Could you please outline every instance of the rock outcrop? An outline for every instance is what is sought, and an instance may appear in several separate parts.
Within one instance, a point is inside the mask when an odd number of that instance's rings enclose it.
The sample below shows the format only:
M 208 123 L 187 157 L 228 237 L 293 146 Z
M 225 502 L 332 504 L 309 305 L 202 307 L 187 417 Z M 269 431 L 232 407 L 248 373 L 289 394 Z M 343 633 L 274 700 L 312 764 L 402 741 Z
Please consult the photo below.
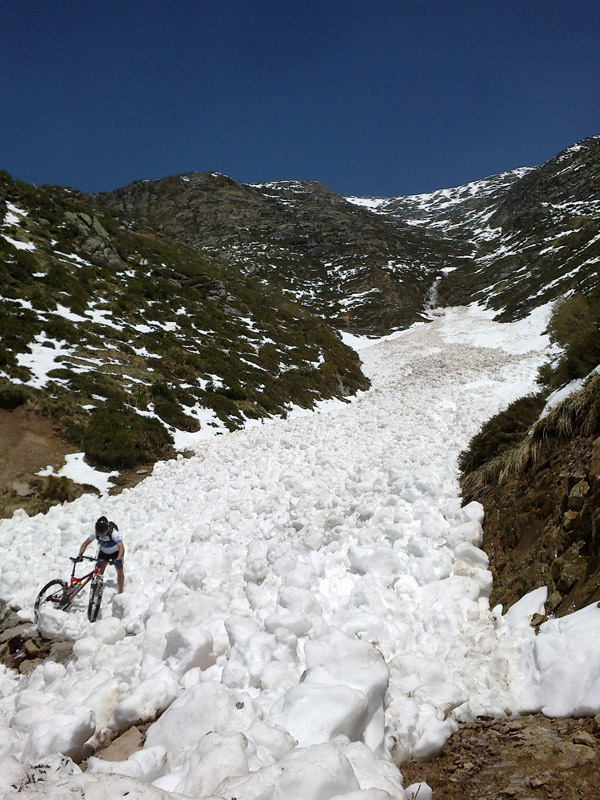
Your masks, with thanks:
M 567 440 L 548 440 L 536 461 L 518 474 L 488 483 L 480 494 L 467 493 L 468 499 L 477 499 L 484 504 L 485 512 L 483 547 L 490 557 L 490 568 L 495 578 L 491 602 L 510 606 L 527 592 L 544 585 L 548 587 L 547 613 L 561 616 L 600 600 L 600 437 L 577 436 Z

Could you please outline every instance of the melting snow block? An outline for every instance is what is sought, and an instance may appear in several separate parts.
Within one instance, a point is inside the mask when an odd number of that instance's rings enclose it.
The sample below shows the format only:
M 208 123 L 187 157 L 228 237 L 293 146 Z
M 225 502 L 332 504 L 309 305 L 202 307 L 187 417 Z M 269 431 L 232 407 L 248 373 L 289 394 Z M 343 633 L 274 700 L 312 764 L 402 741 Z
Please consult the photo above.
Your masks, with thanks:
M 365 729 L 368 712 L 368 698 L 364 692 L 345 686 L 316 686 L 303 683 L 288 691 L 272 715 L 273 721 L 287 730 L 297 741 L 300 746 L 330 742 L 339 735 L 347 736 L 351 741 L 359 740 Z
M 225 735 L 213 732 L 204 736 L 188 754 L 184 764 L 179 770 L 157 779 L 154 783 L 156 787 L 172 792 L 177 792 L 189 797 L 206 797 L 214 792 L 222 781 L 228 778 L 246 774 L 249 772 L 247 754 L 249 743 L 245 736 L 240 733 Z
M 461 510 L 461 514 L 466 522 L 476 522 L 480 524 L 483 522 L 484 516 L 484 509 L 482 504 L 476 501 L 472 501 L 466 505 Z
M 83 757 L 83 745 L 95 732 L 95 715 L 92 709 L 81 708 L 69 714 L 54 714 L 33 724 L 23 752 L 23 761 L 32 764 L 37 764 L 49 755 L 55 753 L 61 753 L 77 761 Z
M 157 779 L 163 772 L 167 756 L 165 748 L 160 745 L 134 752 L 125 761 L 107 761 L 94 757 L 89 758 L 87 764 L 87 773 L 117 774 L 131 777 L 147 782 L 151 782 Z
M 274 720 L 304 744 L 316 744 L 326 739 L 330 741 L 341 733 L 356 741 L 363 741 L 376 754 L 384 754 L 384 700 L 390 674 L 383 658 L 376 648 L 366 642 L 348 637 L 338 630 L 319 639 L 306 644 L 305 653 L 307 671 L 304 682 L 287 693 L 274 707 Z
M 168 763 L 171 769 L 177 769 L 183 765 L 186 755 L 198 742 L 203 736 L 212 731 L 225 734 L 243 731 L 250 725 L 255 715 L 250 698 L 244 694 L 239 694 L 219 684 L 202 683 L 185 690 L 149 729 L 146 737 L 145 748 L 160 745 L 166 746 L 168 756 Z
M 411 784 L 405 791 L 407 800 L 432 800 L 433 795 L 431 787 L 425 782 Z
M 344 797 L 350 793 L 359 791 L 360 787 L 349 760 L 332 745 L 323 744 L 304 749 L 297 750 L 278 763 L 253 772 L 249 776 L 224 781 L 219 787 L 218 792 L 219 797 L 244 797 L 261 798 L 265 800 L 331 800 L 336 797 Z
M 186 627 L 184 628 L 175 628 L 168 633 L 166 639 L 166 649 L 165 653 L 167 666 L 180 678 L 185 672 L 195 667 L 205 670 L 216 662 L 213 652 L 213 638 L 205 629 L 194 627 Z
M 600 709 L 600 635 L 590 635 L 592 631 L 600 632 L 600 607 L 595 603 L 565 617 L 551 620 L 543 624 L 534 642 L 534 657 L 538 672 L 541 711 L 548 717 L 596 715 Z
M 121 731 L 133 725 L 155 718 L 157 714 L 168 708 L 177 696 L 179 690 L 179 686 L 172 672 L 168 668 L 164 668 L 139 684 L 131 695 L 117 705 L 108 724 L 110 728 Z
M 17 732 L 6 725 L 2 722 L 0 722 L 0 763 L 9 756 L 15 755 L 19 752 L 21 745 L 21 736 Z

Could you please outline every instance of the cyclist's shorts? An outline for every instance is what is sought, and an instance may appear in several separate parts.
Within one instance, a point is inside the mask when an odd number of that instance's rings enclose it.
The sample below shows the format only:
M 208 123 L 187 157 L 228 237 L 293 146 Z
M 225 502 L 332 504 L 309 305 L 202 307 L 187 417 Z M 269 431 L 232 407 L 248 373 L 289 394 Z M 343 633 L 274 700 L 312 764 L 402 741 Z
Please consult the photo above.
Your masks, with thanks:
M 98 556 L 98 560 L 107 562 L 112 563 L 118 558 L 118 551 L 114 553 L 105 553 L 99 550 Z

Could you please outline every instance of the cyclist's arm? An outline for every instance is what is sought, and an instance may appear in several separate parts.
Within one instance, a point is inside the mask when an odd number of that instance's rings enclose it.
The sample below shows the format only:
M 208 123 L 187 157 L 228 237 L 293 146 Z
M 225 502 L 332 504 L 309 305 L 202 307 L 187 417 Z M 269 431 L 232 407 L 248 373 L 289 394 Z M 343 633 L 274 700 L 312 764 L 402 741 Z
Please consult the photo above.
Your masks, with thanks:
M 87 537 L 82 544 L 79 551 L 79 555 L 81 555 L 84 553 L 91 541 L 89 537 Z
M 124 546 L 121 540 L 119 543 L 118 541 L 118 558 L 122 560 L 124 556 Z

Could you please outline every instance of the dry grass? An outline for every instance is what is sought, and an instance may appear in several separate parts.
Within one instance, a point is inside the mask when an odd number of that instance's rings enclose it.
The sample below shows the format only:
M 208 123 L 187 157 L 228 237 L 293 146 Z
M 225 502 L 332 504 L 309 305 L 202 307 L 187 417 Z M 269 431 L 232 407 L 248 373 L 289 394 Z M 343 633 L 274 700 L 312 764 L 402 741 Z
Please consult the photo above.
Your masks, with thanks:
M 594 374 L 580 390 L 571 395 L 550 411 L 548 415 L 538 420 L 523 440 L 490 459 L 482 466 L 465 476 L 462 482 L 463 491 L 471 497 L 480 496 L 487 485 L 495 485 L 521 474 L 536 463 L 550 441 L 567 440 L 577 436 L 595 436 L 600 430 L 600 374 Z

